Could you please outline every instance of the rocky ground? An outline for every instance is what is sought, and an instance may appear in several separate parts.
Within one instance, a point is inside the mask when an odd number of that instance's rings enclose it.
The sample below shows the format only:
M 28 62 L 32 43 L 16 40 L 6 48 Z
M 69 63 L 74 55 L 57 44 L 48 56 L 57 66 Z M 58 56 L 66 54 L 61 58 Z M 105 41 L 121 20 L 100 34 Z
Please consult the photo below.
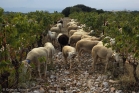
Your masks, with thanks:
M 56 53 L 54 56 L 54 69 L 52 70 L 47 71 L 47 78 L 43 80 L 34 81 L 30 81 L 30 85 L 27 89 L 26 91 L 29 91 L 26 93 L 125 93 L 122 89 L 118 89 L 120 85 L 118 81 L 114 81 L 111 75 L 107 74 L 107 75 L 102 73 L 105 71 L 103 71 L 104 67 L 103 64 L 101 68 L 96 69 L 95 73 L 93 73 L 91 72 L 91 68 L 92 58 L 90 54 L 84 54 L 81 58 L 81 67 L 78 66 L 77 58 L 75 58 L 74 64 L 71 69 L 69 69 L 69 65 L 64 66 L 64 60 L 62 56 L 62 54 L 59 47 L 56 47 Z M 69 20 L 68 18 L 64 18 L 64 28 L 62 28 L 62 32 L 67 34 L 66 24 Z M 131 92 L 134 93 L 136 92 Z

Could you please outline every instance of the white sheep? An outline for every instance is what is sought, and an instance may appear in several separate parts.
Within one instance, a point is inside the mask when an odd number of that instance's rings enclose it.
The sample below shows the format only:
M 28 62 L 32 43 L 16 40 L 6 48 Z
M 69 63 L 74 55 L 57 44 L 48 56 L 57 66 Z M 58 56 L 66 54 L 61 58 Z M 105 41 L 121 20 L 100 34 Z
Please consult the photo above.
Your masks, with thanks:
M 51 44 L 53 43 L 48 42 L 44 44 L 44 47 L 47 48 L 48 53 L 49 55 L 48 54 L 49 62 L 51 62 L 52 65 L 53 63 L 52 58 L 53 58 L 55 51 L 55 49 L 53 45 Z
M 104 45 L 102 41 L 99 41 L 97 45 L 101 46 L 105 46 Z
M 107 47 L 108 45 L 108 43 L 103 43 L 103 41 L 99 41 L 97 45 L 98 46 L 103 46 Z
M 89 36 L 92 32 L 93 31 L 87 32 L 86 32 L 82 29 L 77 29 L 77 32 L 74 32 L 73 35 L 88 35 Z
M 99 40 L 99 38 L 96 37 L 93 37 L 88 35 L 84 35 L 86 32 L 82 31 L 81 32 L 79 31 L 79 32 L 77 30 L 78 34 L 76 33 L 71 36 L 70 36 L 70 38 L 69 38 L 69 43 L 70 45 L 75 46 L 78 41 L 81 40 L 82 38 L 84 38 L 83 40 L 92 40 L 92 41 Z M 79 33 L 80 32 L 80 33 Z M 89 37 L 90 37 L 90 38 Z
M 108 48 L 104 46 L 100 45 L 97 45 L 92 48 L 92 52 L 90 53 L 92 53 L 93 61 L 92 66 L 94 71 L 95 67 L 96 62 L 97 63 L 98 58 L 105 59 L 106 61 L 105 72 L 106 72 L 108 64 L 108 63 L 112 57 L 115 61 L 116 59 L 116 62 L 119 62 L 119 54 L 114 52 L 111 48 Z
M 74 35 L 87 35 L 90 34 L 84 31 L 78 31 L 73 34 Z
M 47 39 L 49 39 L 52 43 L 54 45 L 56 40 L 57 34 L 56 32 L 53 32 L 49 30 L 47 34 Z
M 78 53 L 78 60 L 80 63 L 80 58 L 82 51 L 88 52 L 91 53 L 92 48 L 96 45 L 97 45 L 99 41 L 95 41 L 87 40 L 81 40 L 77 42 L 76 45 L 76 50 Z
M 66 64 L 68 63 L 67 58 L 71 59 L 70 60 L 70 70 L 72 66 L 72 65 L 71 61 L 72 63 L 72 59 L 74 59 L 76 55 L 76 49 L 74 47 L 68 46 L 64 46 L 62 50 L 62 53 L 64 57 Z
M 45 46 L 43 47 L 33 48 L 27 55 L 26 59 L 22 61 L 23 66 L 23 70 L 25 74 L 26 73 L 28 68 L 30 67 L 30 63 L 33 63 L 37 68 L 40 79 L 41 77 L 40 70 L 41 72 L 40 67 L 40 60 L 38 59 L 43 58 L 45 59 L 44 66 L 44 75 L 46 78 L 47 64 L 48 61 L 46 61 L 50 58 L 48 57 L 53 57 L 50 55 L 53 55 L 55 50 L 56 49 L 52 49 L 54 48 L 52 44 L 49 42 L 45 43 Z M 31 71 L 30 73 L 30 79 L 31 77 Z
M 61 33 L 62 25 L 62 23 L 57 23 L 57 25 L 56 23 L 57 27 L 59 27 Z
M 73 22 L 77 22 L 77 19 L 72 19 L 69 21 Z
M 72 30 L 77 30 L 78 28 L 78 26 L 77 25 L 74 25 L 70 26 L 66 29 L 68 29 L 68 34 L 69 36 L 69 31 Z
M 56 26 L 52 27 L 51 26 L 50 31 L 59 33 L 61 30 L 59 26 L 54 27 Z
M 80 23 L 73 21 L 67 23 L 67 27 L 74 25 L 78 25 Z
M 60 36 L 64 33 L 59 33 L 57 36 L 57 42 L 59 37 Z
M 86 38 L 92 38 L 92 36 L 88 35 L 83 35 L 81 38 L 81 39 Z
M 76 32 L 78 31 L 76 30 L 70 30 L 69 32 L 69 36 L 71 36 Z
M 69 44 L 72 46 L 75 46 L 78 41 L 81 40 L 81 36 L 83 35 L 74 35 L 70 36 L 69 40 Z
M 101 39 L 94 36 L 86 35 L 82 35 L 81 39 L 88 38 L 90 38 L 90 40 L 98 40 L 99 41 Z

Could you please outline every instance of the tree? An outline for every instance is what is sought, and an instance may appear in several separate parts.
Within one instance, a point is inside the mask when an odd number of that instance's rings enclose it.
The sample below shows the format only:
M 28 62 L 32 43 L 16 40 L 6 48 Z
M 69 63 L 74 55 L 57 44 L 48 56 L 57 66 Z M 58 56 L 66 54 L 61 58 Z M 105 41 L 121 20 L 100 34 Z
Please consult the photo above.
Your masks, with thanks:
M 66 7 L 63 11 L 62 9 L 62 14 L 66 16 L 64 17 L 68 17 L 69 16 L 71 7 Z
M 101 10 L 103 9 L 97 10 L 94 8 L 89 7 L 82 4 L 80 4 L 70 7 L 66 7 L 66 8 L 62 10 L 62 14 L 64 14 L 66 18 L 67 17 L 72 13 L 77 12 L 94 12 L 103 13 L 105 11 Z
M 79 12 L 83 11 L 79 8 L 77 7 L 74 7 L 70 8 L 70 14 L 75 12 Z
M 82 4 L 77 4 L 79 5 L 72 6 L 75 7 L 79 8 L 84 12 L 91 12 L 93 10 L 97 10 L 95 8 L 91 9 L 93 8 L 86 6 Z

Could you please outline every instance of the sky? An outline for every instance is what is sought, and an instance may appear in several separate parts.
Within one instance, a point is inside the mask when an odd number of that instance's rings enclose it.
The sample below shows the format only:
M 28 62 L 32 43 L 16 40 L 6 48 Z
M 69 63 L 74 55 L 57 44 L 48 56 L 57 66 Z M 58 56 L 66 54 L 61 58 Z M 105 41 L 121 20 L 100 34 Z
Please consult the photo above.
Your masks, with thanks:
M 98 9 L 102 9 L 107 11 L 113 11 L 113 10 L 117 11 L 128 10 L 132 11 L 137 10 L 139 11 L 139 0 L 0 0 L 0 8 L 1 6 L 4 10 L 5 11 L 22 12 L 29 12 L 38 10 L 42 10 L 49 11 L 49 12 L 56 11 L 61 12 L 64 8 L 72 6 L 79 4 L 83 4 L 90 7 Z

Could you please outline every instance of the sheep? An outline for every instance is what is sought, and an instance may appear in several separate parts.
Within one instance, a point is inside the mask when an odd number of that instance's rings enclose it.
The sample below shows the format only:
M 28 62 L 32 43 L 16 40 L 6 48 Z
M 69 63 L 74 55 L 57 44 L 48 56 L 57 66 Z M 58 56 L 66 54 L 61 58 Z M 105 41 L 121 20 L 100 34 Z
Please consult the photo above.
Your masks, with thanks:
M 112 59 L 116 60 L 116 62 L 119 62 L 119 57 L 118 53 L 116 53 L 110 48 L 104 47 L 106 46 L 97 45 L 93 47 L 91 52 L 93 59 L 93 61 L 92 66 L 94 71 L 95 67 L 94 69 L 95 63 L 97 63 L 97 59 L 99 58 L 107 60 L 106 61 L 105 72 L 106 72 L 108 64 L 108 62 Z
M 47 39 L 49 39 L 52 43 L 54 45 L 56 40 L 57 34 L 56 32 L 52 32 L 49 30 L 47 34 Z
M 40 68 L 40 64 L 39 59 L 41 58 L 45 58 L 44 69 L 44 75 L 46 78 L 47 64 L 46 60 L 50 57 L 52 56 L 50 55 L 53 55 L 55 50 L 53 46 L 50 42 L 48 42 L 44 44 L 46 45 L 43 47 L 34 48 L 30 51 L 28 53 L 25 60 L 22 61 L 23 66 L 23 70 L 25 74 L 26 73 L 28 68 L 30 67 L 30 63 L 33 62 L 33 63 L 37 68 L 39 76 L 41 79 Z M 30 79 L 31 77 L 31 72 L 30 74 Z
M 76 56 L 76 49 L 74 47 L 68 46 L 64 46 L 62 50 L 62 53 L 66 63 L 68 63 L 67 59 L 69 56 L 70 60 L 70 70 L 72 66 L 71 61 L 72 63 L 71 59 L 74 59 Z
M 69 32 L 69 36 L 71 36 L 76 32 L 78 31 L 76 30 L 70 30 Z
M 56 26 L 59 27 L 61 33 L 62 26 L 62 23 L 57 23 Z
M 82 28 L 85 28 L 87 26 L 84 24 L 80 24 Z
M 90 34 L 84 31 L 78 31 L 73 34 L 74 35 L 87 35 Z
M 72 30 L 77 30 L 78 28 L 78 26 L 77 25 L 74 25 L 70 26 L 66 29 L 68 29 L 68 34 L 69 36 L 69 31 Z
M 70 30 L 69 32 L 69 36 L 72 36 L 75 32 L 75 34 L 82 34 L 83 32 L 86 33 L 83 29 L 78 27 L 78 29 L 76 30 Z M 87 34 L 89 34 L 88 32 Z M 81 32 L 82 33 L 80 33 L 80 32 Z
M 74 25 L 78 25 L 80 23 L 72 21 L 67 23 L 67 27 Z
M 97 41 L 101 40 L 101 39 L 94 36 L 86 35 L 82 35 L 81 39 L 86 38 L 90 38 L 92 40 L 99 40 Z
M 83 35 L 81 38 L 81 39 L 86 38 L 92 38 L 92 36 L 88 35 Z
M 69 38 L 69 43 L 71 46 L 75 46 L 78 41 L 81 40 L 85 40 L 98 41 L 99 39 L 100 38 L 93 37 L 87 38 L 83 38 L 83 39 L 81 38 L 85 35 L 79 35 L 81 34 L 77 35 L 79 34 L 75 35 L 77 34 L 73 35 Z
M 48 42 L 44 44 L 44 47 L 47 48 L 48 52 L 49 56 L 48 54 L 49 59 L 49 63 L 50 61 L 52 65 L 53 63 L 52 58 L 55 52 L 55 49 L 53 45 L 51 44 L 53 43 Z
M 81 36 L 83 35 L 72 35 L 69 39 L 69 43 L 71 46 L 75 46 L 78 41 L 81 40 Z
M 104 46 L 102 41 L 99 41 L 97 45 L 102 46 Z
M 72 19 L 69 21 L 73 22 L 77 22 L 77 19 Z
M 88 35 L 88 36 L 93 33 L 92 31 L 86 32 L 82 29 L 77 29 L 77 32 L 74 32 L 73 35 L 78 35 L 76 34 L 80 35 L 78 34 L 83 35 Z
M 91 38 L 84 38 L 79 41 L 84 40 L 95 41 L 99 41 L 99 38 L 89 37 Z
M 50 31 L 59 33 L 61 30 L 59 26 L 55 26 L 57 27 L 52 27 L 51 26 Z
M 57 36 L 57 42 L 59 37 L 59 36 L 63 35 L 63 33 L 59 33 Z
M 63 46 L 68 45 L 70 44 L 68 44 L 69 40 L 69 37 L 65 34 L 61 34 L 61 36 L 60 34 L 58 38 L 57 38 L 59 43 L 61 47 L 61 53 L 62 51 Z
M 57 20 L 57 23 L 61 23 L 63 28 L 63 20 L 61 18 L 58 22 Z
M 92 48 L 96 45 L 97 45 L 99 41 L 95 41 L 87 40 L 81 40 L 77 42 L 76 45 L 76 50 L 78 53 L 78 59 L 79 63 L 80 61 L 81 52 L 83 51 L 91 53 Z
M 75 32 L 75 34 L 73 34 L 72 36 L 70 36 L 70 38 L 69 38 L 69 44 L 74 46 L 74 43 L 76 45 L 77 41 L 81 40 L 82 38 L 86 38 L 86 40 L 92 40 L 93 42 L 94 40 L 100 40 L 99 38 L 96 37 L 94 37 L 87 35 L 87 32 L 81 31 L 80 29 L 79 31 L 77 30 L 77 33 Z M 89 38 L 89 37 L 91 37 Z M 84 35 L 85 34 L 85 35 Z M 87 38 L 86 37 L 87 37 Z

